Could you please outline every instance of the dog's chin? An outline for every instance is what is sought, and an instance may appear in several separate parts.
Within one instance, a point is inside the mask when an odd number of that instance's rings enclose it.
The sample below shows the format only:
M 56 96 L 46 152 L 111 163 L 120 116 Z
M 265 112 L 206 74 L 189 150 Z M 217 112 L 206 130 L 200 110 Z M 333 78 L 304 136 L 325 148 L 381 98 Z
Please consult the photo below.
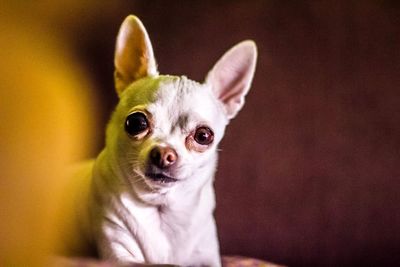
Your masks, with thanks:
M 172 177 L 169 175 L 165 173 L 161 172 L 146 172 L 145 175 L 145 180 L 148 185 L 153 188 L 165 188 L 174 186 L 175 184 L 179 182 L 179 179 Z

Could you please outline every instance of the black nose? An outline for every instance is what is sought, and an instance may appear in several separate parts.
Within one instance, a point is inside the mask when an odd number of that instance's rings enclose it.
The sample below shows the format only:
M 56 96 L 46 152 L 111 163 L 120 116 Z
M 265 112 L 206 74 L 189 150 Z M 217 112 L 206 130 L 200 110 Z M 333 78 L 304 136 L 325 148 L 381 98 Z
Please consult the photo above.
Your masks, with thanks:
M 162 169 L 164 169 L 168 168 L 173 165 L 174 165 L 177 160 L 178 157 L 174 149 L 173 149 L 169 147 L 159 146 L 155 146 L 150 152 L 150 159 L 152 163 L 153 164 L 158 167 Z

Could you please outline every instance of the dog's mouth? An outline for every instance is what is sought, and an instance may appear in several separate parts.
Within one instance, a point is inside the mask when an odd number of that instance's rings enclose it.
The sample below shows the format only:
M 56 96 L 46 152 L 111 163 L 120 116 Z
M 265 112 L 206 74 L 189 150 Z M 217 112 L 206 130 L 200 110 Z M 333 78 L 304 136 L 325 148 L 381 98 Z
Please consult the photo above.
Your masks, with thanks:
M 149 172 L 144 175 L 152 181 L 161 184 L 166 184 L 164 185 L 171 184 L 178 181 L 178 179 L 174 178 L 162 173 L 151 173 Z

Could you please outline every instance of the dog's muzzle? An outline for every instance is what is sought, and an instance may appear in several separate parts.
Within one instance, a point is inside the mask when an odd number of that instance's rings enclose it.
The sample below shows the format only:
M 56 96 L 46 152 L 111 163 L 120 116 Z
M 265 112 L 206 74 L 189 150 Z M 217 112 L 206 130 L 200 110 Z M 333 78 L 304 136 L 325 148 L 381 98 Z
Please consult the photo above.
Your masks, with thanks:
M 178 160 L 178 156 L 175 150 L 168 146 L 161 146 L 157 145 L 151 149 L 150 154 L 149 152 L 148 167 L 146 173 L 145 172 L 146 177 L 153 181 L 158 183 L 165 184 L 176 182 L 178 180 L 173 175 L 173 170 Z
M 163 170 L 168 169 L 175 164 L 178 158 L 177 154 L 174 149 L 171 148 L 167 146 L 155 146 L 150 152 L 149 156 L 150 158 L 151 163 L 158 168 Z

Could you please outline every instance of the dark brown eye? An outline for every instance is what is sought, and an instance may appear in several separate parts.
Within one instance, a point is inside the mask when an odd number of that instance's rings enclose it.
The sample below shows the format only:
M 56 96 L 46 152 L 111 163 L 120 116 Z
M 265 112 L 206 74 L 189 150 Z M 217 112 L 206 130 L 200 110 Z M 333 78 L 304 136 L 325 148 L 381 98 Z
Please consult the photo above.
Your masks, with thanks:
M 194 139 L 198 144 L 203 145 L 208 145 L 212 143 L 214 138 L 214 134 L 213 134 L 212 130 L 207 127 L 198 127 L 194 135 Z
M 140 112 L 136 112 L 131 114 L 126 118 L 125 125 L 125 131 L 129 134 L 133 136 L 137 135 L 145 131 L 149 128 L 149 124 L 145 114 L 144 114 Z

